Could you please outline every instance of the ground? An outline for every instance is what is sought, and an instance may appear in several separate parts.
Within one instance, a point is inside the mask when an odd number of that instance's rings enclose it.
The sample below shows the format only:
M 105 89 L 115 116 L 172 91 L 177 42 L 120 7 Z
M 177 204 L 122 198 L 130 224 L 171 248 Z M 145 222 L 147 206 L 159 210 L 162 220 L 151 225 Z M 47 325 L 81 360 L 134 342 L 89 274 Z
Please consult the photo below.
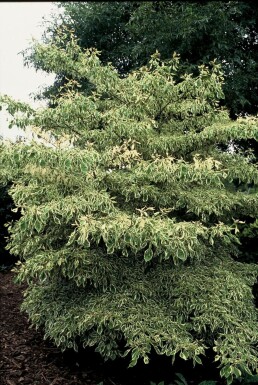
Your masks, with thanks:
M 78 354 L 70 351 L 63 353 L 57 348 L 52 345 L 50 341 L 44 341 L 42 331 L 36 331 L 29 323 L 25 313 L 20 313 L 20 305 L 22 301 L 22 293 L 25 287 L 13 283 L 14 274 L 10 271 L 0 272 L 0 385 L 89 385 L 99 385 L 150 385 L 151 380 L 157 384 L 164 379 L 166 384 L 170 384 L 175 377 L 175 371 L 172 367 L 171 361 L 161 361 L 159 357 L 150 365 L 140 364 L 137 368 L 127 369 L 128 363 L 123 360 L 112 362 L 104 363 L 100 356 L 92 350 L 83 351 Z M 192 377 L 188 382 L 189 385 L 194 385 L 205 379 L 215 379 L 215 373 L 203 369 L 189 373 L 189 368 L 183 364 L 175 369 L 183 374 L 187 378 Z

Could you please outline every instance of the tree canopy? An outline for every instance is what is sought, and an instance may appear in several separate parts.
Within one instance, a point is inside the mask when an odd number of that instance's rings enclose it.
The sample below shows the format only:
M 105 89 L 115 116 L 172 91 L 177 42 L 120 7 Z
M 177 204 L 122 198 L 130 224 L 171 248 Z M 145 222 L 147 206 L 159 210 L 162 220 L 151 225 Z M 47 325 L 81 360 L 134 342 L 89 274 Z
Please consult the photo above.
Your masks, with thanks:
M 258 110 L 257 70 L 258 56 L 257 49 L 258 39 L 257 31 L 258 9 L 254 2 L 242 1 L 179 1 L 119 2 L 64 2 L 58 3 L 64 13 L 60 24 L 60 16 L 46 27 L 46 38 L 49 42 L 56 36 L 56 32 L 60 25 L 67 28 L 72 28 L 78 39 L 78 44 L 83 48 L 89 48 L 94 47 L 101 52 L 101 59 L 103 63 L 111 62 L 122 76 L 146 64 L 150 56 L 157 50 L 161 53 L 163 60 L 170 59 L 174 51 L 181 55 L 181 73 L 198 73 L 198 65 L 207 64 L 212 60 L 216 59 L 221 63 L 225 78 L 223 88 L 225 95 L 225 104 L 229 110 L 232 117 L 242 113 L 255 114 Z M 64 84 L 67 73 L 62 73 L 57 77 L 55 85 L 49 89 L 46 95 L 57 92 L 57 87 Z M 39 61 L 31 51 L 27 56 L 27 62 L 38 68 L 44 68 L 44 63 Z M 67 44 L 65 40 L 58 43 L 63 47 Z
M 257 218 L 258 208 L 257 197 L 258 171 L 251 158 L 231 147 L 232 140 L 258 140 L 257 119 L 249 117 L 232 121 L 226 109 L 218 105 L 223 93 L 223 78 L 220 65 L 215 61 L 198 67 L 198 73 L 181 75 L 180 59 L 177 54 L 164 62 L 157 51 L 146 65 L 122 78 L 111 64 L 103 66 L 95 49 L 82 50 L 74 36 L 59 34 L 56 44 L 34 43 L 34 58 L 48 71 L 69 75 L 69 80 L 54 101 L 56 107 L 37 110 L 2 96 L 1 101 L 14 116 L 14 123 L 22 127 L 30 124 L 40 134 L 48 133 L 55 140 L 53 148 L 37 144 L 2 145 L 0 155 L 0 176 L 2 181 L 14 180 L 11 194 L 16 206 L 21 209 L 21 218 L 9 228 L 10 234 L 9 250 L 23 261 L 17 267 L 18 281 L 27 281 L 29 285 L 23 305 L 33 323 L 44 328 L 46 337 L 50 337 L 61 348 L 77 348 L 78 344 L 92 346 L 107 359 L 129 355 L 133 366 L 141 357 L 147 364 L 152 349 L 158 354 L 170 356 L 173 360 L 178 356 L 198 364 L 208 348 L 212 349 L 228 383 L 243 373 L 257 370 L 257 312 L 252 291 L 258 272 L 257 264 L 238 262 L 239 242 L 237 237 L 238 223 L 245 214 Z M 85 93 L 80 85 L 86 80 L 92 84 L 91 92 Z M 58 39 L 67 41 L 65 48 L 59 46 Z M 63 139 L 70 143 L 65 147 L 59 145 Z

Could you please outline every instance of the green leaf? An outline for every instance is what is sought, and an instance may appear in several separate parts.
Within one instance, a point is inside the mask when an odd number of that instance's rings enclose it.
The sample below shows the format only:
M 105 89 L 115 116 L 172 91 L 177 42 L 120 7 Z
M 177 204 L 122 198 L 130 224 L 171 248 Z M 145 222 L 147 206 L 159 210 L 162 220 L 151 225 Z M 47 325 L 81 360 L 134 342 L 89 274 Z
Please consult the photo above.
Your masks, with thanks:
M 179 259 L 183 261 L 185 261 L 187 258 L 187 254 L 186 256 L 185 250 L 181 249 L 178 249 L 176 253 L 178 259 Z
M 202 361 L 200 357 L 199 356 L 195 356 L 194 359 L 196 363 L 201 364 L 202 364 Z
M 88 170 L 87 165 L 85 163 L 81 163 L 80 166 L 80 170 L 81 168 L 82 173 L 86 174 Z
M 183 360 L 187 360 L 187 357 L 185 353 L 181 351 L 179 355 L 181 359 L 182 358 Z
M 184 376 L 180 373 L 176 373 L 176 375 L 179 379 L 180 381 L 180 385 L 182 384 L 183 385 L 187 385 L 187 382 Z M 180 357 L 183 358 L 181 355 L 181 354 L 180 352 Z
M 65 162 L 65 168 L 69 170 L 71 167 L 71 160 L 70 159 L 66 159 Z
M 27 224 L 25 220 L 22 220 L 20 223 L 20 229 L 24 231 L 25 230 L 27 229 Z
M 153 252 L 151 248 L 148 248 L 144 253 L 144 258 L 145 262 L 149 262 L 153 257 Z
M 37 218 L 34 223 L 34 228 L 37 230 L 38 234 L 41 230 L 42 228 L 42 224 Z

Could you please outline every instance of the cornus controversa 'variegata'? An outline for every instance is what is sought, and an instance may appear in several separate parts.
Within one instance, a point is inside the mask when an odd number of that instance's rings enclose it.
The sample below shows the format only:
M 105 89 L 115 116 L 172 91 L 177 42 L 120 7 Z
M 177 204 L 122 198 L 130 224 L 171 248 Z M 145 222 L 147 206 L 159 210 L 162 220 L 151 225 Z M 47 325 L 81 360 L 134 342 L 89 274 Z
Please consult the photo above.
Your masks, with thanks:
M 256 265 L 238 262 L 238 222 L 244 216 L 257 217 L 258 203 L 256 189 L 247 190 L 246 185 L 258 185 L 258 171 L 250 156 L 239 153 L 233 143 L 238 140 L 258 139 L 258 126 L 255 117 L 231 121 L 226 110 L 220 107 L 223 77 L 215 60 L 209 67 L 199 66 L 199 75 L 177 76 L 179 58 L 176 54 L 164 64 L 156 51 L 146 66 L 121 79 L 112 65 L 102 65 L 95 49 L 81 50 L 72 35 L 66 49 L 35 43 L 34 54 L 48 72 L 69 73 L 71 79 L 54 102 L 55 108 L 34 109 L 3 96 L 1 101 L 13 116 L 13 122 L 21 127 L 31 126 L 39 136 L 55 138 L 51 147 L 39 143 L 2 145 L 0 154 L 1 182 L 14 181 L 10 194 L 23 216 L 14 224 L 9 226 L 10 235 L 9 250 L 22 259 L 16 268 L 18 281 L 29 283 L 22 307 L 28 314 L 33 324 L 44 329 L 45 336 L 63 349 L 92 346 L 106 359 L 130 355 L 132 367 L 141 358 L 148 364 L 151 350 L 175 359 L 177 355 L 198 364 L 208 348 L 213 349 L 221 371 L 228 383 L 243 373 L 257 370 L 257 316 L 252 291 L 258 270 Z M 80 82 L 88 80 L 92 90 L 86 94 L 80 90 Z M 63 139 L 70 145 L 60 146 Z

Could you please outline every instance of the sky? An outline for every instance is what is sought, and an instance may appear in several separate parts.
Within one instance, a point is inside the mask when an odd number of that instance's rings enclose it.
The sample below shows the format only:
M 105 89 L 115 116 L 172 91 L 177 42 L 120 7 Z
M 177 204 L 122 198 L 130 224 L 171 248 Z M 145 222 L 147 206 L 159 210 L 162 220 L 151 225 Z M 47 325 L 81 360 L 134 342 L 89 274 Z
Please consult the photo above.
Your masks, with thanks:
M 15 99 L 29 103 L 35 107 L 39 106 L 41 102 L 34 102 L 30 94 L 35 92 L 43 85 L 49 85 L 53 83 L 54 78 L 54 74 L 48 75 L 41 71 L 36 71 L 32 68 L 25 67 L 23 63 L 23 58 L 20 52 L 29 47 L 32 38 L 40 39 L 44 30 L 42 25 L 43 17 L 49 20 L 52 12 L 56 13 L 60 12 L 52 2 L 0 2 L 0 94 L 7 94 Z M 6 120 L 7 114 L 0 112 L 0 135 L 9 138 L 15 137 L 19 133 L 17 129 L 10 130 Z

